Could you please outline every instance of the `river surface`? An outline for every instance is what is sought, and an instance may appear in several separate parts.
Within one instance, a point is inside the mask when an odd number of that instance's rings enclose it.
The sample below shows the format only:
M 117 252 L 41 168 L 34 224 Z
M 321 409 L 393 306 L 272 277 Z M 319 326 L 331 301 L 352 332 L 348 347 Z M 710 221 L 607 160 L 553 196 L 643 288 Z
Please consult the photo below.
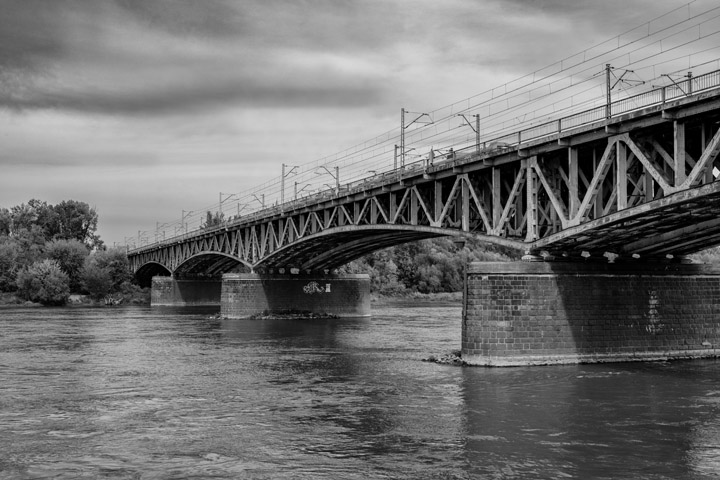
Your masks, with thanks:
M 459 348 L 461 308 L 455 304 L 375 306 L 373 318 L 332 320 L 228 320 L 213 318 L 210 312 L 156 307 L 36 309 L 0 308 L 0 479 L 455 479 L 574 478 L 691 479 L 720 478 L 720 361 L 702 361 L 511 368 L 454 367 L 420 361 Z

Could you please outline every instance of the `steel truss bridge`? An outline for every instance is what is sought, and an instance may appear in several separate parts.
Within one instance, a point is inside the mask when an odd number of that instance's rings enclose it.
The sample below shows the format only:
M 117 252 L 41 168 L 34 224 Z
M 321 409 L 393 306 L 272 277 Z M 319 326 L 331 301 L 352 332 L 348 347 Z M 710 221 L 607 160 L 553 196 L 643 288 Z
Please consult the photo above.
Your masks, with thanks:
M 574 259 L 601 257 L 608 252 L 621 257 L 647 258 L 685 255 L 720 244 L 720 96 L 720 71 L 692 78 L 694 88 L 672 94 L 666 88 L 652 90 L 632 99 L 522 130 L 492 142 L 477 143 L 445 157 L 425 160 L 394 169 L 300 200 L 291 201 L 207 228 L 130 250 L 128 254 L 134 272 L 146 284 L 153 275 L 214 276 L 244 268 L 255 272 L 328 271 L 377 249 L 428 237 L 473 235 L 489 243 L 533 254 Z

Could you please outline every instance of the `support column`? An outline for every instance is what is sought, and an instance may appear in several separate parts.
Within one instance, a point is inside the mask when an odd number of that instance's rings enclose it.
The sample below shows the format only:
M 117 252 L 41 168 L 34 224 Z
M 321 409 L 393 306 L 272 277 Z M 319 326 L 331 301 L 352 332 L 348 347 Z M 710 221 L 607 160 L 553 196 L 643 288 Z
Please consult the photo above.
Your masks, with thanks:
M 678 187 L 686 180 L 686 159 L 685 124 L 678 121 L 674 121 L 674 159 L 675 181 L 674 186 Z
M 213 279 L 177 279 L 167 276 L 156 276 L 152 278 L 151 295 L 151 306 L 219 306 L 221 297 L 221 282 L 219 278 Z
M 705 265 L 620 263 L 609 264 L 535 262 L 509 262 L 505 263 L 471 263 L 466 270 L 462 333 L 462 358 L 471 365 L 506 366 L 660 360 L 687 358 L 707 358 L 720 356 L 720 268 Z
M 300 314 L 345 317 L 365 317 L 371 315 L 370 298 L 370 280 L 367 274 L 345 275 L 269 275 L 232 273 L 222 275 L 221 315 L 230 318 L 243 318 L 271 314 Z
M 526 171 L 526 219 L 527 228 L 526 241 L 530 242 L 539 238 L 538 229 L 538 194 L 537 177 L 533 167 L 535 160 L 534 156 L 532 159 L 522 160 L 523 166 Z
M 568 188 L 569 206 L 568 219 L 574 219 L 578 213 L 580 204 L 579 193 L 579 168 L 578 149 L 573 147 L 568 147 Z
M 616 207 L 618 211 L 623 210 L 627 208 L 627 152 L 626 145 L 618 140 L 616 143 L 616 189 Z

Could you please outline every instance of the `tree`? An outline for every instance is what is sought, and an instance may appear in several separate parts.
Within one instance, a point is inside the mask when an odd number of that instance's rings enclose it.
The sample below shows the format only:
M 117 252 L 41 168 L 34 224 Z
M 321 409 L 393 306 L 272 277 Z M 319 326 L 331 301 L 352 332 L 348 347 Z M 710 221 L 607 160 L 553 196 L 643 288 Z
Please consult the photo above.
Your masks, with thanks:
M 204 224 L 203 224 L 201 228 L 209 228 L 220 225 L 224 222 L 224 214 L 220 212 L 216 212 L 214 215 L 211 211 L 206 211 L 206 220 Z
M 42 229 L 37 224 L 33 224 L 26 228 L 17 229 L 10 238 L 18 247 L 19 254 L 17 258 L 18 267 L 20 268 L 29 266 L 35 262 L 44 259 L 44 249 L 46 241 Z
M 32 226 L 36 224 L 38 217 L 33 207 L 26 204 L 23 204 L 12 207 L 11 211 L 11 217 L 10 234 L 14 234 L 22 229 L 29 230 Z
M 90 248 L 98 248 L 102 246 L 102 242 L 95 233 L 97 229 L 98 215 L 87 203 L 72 200 L 62 202 L 54 207 L 57 225 L 53 238 L 60 239 L 74 239 L 80 241 Z
M 84 268 L 81 277 L 82 284 L 88 292 L 97 291 L 101 288 L 93 285 L 93 282 L 105 282 L 106 275 L 110 282 L 109 290 L 104 294 L 119 292 L 123 291 L 132 279 L 132 275 L 130 271 L 129 264 L 125 250 L 121 248 L 114 248 L 103 251 L 97 251 L 88 256 L 85 260 Z M 105 272 L 105 274 L 98 273 Z
M 62 270 L 68 275 L 70 281 L 69 285 L 72 292 L 78 292 L 81 287 L 81 273 L 84 266 L 85 259 L 90 253 L 86 245 L 79 241 L 74 239 L 67 240 L 62 239 L 60 240 L 52 240 L 45 245 L 45 255 L 50 259 L 57 261 Z
M 10 235 L 11 231 L 12 223 L 12 215 L 10 211 L 6 208 L 0 208 L 0 236 L 6 236 Z
M 113 289 L 113 282 L 109 270 L 98 266 L 97 262 L 87 262 L 81 274 L 82 284 L 86 290 L 93 299 L 98 300 L 111 293 Z
M 62 270 L 56 261 L 47 259 L 42 261 L 33 263 L 31 266 L 18 272 L 16 281 L 19 295 L 27 300 L 41 303 L 45 305 L 61 305 L 65 304 L 70 293 L 68 276 Z
M 0 237 L 0 291 L 6 292 L 16 290 L 16 276 L 19 266 L 18 259 L 20 255 L 19 246 L 8 237 Z

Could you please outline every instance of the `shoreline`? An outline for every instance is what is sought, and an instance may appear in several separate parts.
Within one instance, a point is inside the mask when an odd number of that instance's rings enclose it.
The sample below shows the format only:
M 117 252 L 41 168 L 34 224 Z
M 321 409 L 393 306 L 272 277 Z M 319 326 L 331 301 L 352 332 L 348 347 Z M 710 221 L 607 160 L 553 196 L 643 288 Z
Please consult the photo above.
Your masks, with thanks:
M 416 292 L 405 293 L 401 294 L 384 294 L 380 292 L 373 292 L 371 295 L 371 303 L 379 305 L 389 305 L 397 303 L 414 302 L 426 303 L 437 302 L 462 302 L 463 292 L 446 292 L 425 294 Z M 24 300 L 18 297 L 15 293 L 7 292 L 0 292 L 0 308 L 5 307 L 43 307 L 42 304 Z M 92 300 L 88 295 L 72 294 L 69 298 L 65 306 L 88 306 L 92 307 L 109 305 L 104 300 L 96 301 Z M 150 301 L 149 296 L 137 296 L 130 298 L 124 298 L 117 304 L 111 306 L 138 305 L 150 305 Z
M 461 302 L 463 297 L 463 292 L 448 292 L 432 293 L 426 294 L 415 292 L 404 294 L 397 294 L 387 295 L 377 292 L 371 293 L 371 302 L 374 304 L 386 304 L 410 302 L 419 302 L 423 303 L 438 302 Z

